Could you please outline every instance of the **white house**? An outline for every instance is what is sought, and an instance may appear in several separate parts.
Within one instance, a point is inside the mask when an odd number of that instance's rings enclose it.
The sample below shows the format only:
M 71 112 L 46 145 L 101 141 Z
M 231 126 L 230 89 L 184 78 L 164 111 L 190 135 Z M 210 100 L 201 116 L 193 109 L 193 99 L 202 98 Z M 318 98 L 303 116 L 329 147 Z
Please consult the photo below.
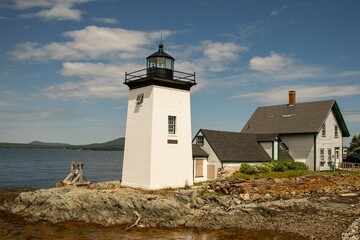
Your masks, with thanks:
M 193 140 L 193 143 L 208 154 L 207 160 L 203 159 L 203 163 L 206 163 L 206 167 L 203 166 L 203 171 L 200 175 L 198 171 L 199 164 L 195 164 L 196 157 L 194 155 L 194 182 L 203 181 L 216 177 L 217 169 L 226 166 L 239 168 L 242 163 L 246 163 L 251 164 L 273 160 L 287 160 L 291 159 L 303 162 L 309 167 L 309 170 L 319 171 L 324 170 L 330 170 L 332 166 L 337 165 L 342 161 L 342 138 L 350 135 L 339 108 L 335 100 L 300 103 L 296 103 L 296 95 L 295 91 L 289 91 L 289 104 L 272 106 L 258 107 L 240 132 L 229 132 L 200 129 Z
M 190 88 L 195 85 L 195 74 L 190 74 L 174 71 L 174 59 L 163 50 L 163 45 L 160 43 L 159 50 L 147 58 L 147 68 L 130 73 L 126 73 L 125 83 L 129 88 L 129 94 L 126 129 L 122 179 L 122 185 L 150 189 L 156 189 L 168 187 L 182 187 L 193 184 L 193 167 L 191 138 L 190 93 Z
M 318 171 L 325 170 L 329 170 L 333 164 L 338 165 L 342 160 L 343 137 L 349 137 L 350 135 L 340 110 L 335 100 L 331 100 L 312 102 L 296 103 L 296 95 L 295 91 L 289 91 L 289 103 L 284 105 L 258 107 L 240 132 L 245 133 L 268 134 L 274 133 L 278 134 L 284 144 L 288 149 L 288 153 L 292 156 L 294 160 L 303 162 L 308 165 L 310 170 Z

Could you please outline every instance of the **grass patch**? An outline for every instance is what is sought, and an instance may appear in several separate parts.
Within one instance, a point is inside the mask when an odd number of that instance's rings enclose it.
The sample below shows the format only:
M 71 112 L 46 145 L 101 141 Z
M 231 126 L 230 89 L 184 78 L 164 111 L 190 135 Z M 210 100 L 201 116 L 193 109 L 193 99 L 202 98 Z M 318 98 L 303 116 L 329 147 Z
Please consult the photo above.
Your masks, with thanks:
M 287 178 L 298 177 L 308 175 L 343 175 L 341 174 L 348 175 L 355 175 L 359 176 L 360 175 L 360 171 L 342 171 L 344 170 L 334 172 L 330 171 L 317 172 L 305 170 L 286 170 L 288 171 L 280 172 L 272 172 L 266 173 L 252 174 L 248 174 L 242 173 L 238 171 L 228 178 L 230 180 L 239 179 L 243 179 L 264 178 Z

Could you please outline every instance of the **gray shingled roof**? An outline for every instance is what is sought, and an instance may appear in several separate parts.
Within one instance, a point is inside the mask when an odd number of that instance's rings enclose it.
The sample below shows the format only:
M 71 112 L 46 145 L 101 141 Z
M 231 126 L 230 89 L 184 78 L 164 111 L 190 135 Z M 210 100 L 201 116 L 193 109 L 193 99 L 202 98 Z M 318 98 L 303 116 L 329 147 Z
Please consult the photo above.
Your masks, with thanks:
M 292 156 L 290 155 L 288 151 L 284 150 L 280 150 L 279 156 L 279 160 L 294 160 Z
M 213 150 L 216 154 L 220 161 L 225 162 L 250 162 L 267 161 L 271 161 L 271 158 L 257 141 L 258 135 L 256 134 L 252 134 L 232 132 L 218 131 L 204 129 L 200 129 L 200 130 L 207 141 L 211 146 Z
M 257 133 L 266 134 L 275 133 L 279 134 L 300 133 L 318 133 L 331 108 L 334 112 L 338 123 L 344 137 L 349 136 L 350 135 L 340 111 L 335 100 L 328 100 L 326 101 L 310 102 L 302 103 L 298 103 L 293 106 L 285 105 L 258 107 L 241 131 L 243 133 Z
M 210 155 L 207 153 L 201 148 L 197 145 L 196 144 L 192 144 L 192 153 L 193 157 L 207 157 Z
M 277 138 L 277 134 L 276 133 L 272 133 L 270 134 L 257 134 L 257 141 L 260 142 L 268 142 L 273 141 Z

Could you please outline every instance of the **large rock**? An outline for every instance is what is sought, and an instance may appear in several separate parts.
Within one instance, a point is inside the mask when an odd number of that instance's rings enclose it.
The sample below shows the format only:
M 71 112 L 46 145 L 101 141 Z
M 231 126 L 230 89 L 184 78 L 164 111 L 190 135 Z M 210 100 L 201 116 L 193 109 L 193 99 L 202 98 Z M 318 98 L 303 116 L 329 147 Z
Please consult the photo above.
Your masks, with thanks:
M 354 220 L 360 217 L 360 205 L 358 196 L 360 189 L 360 177 L 352 176 L 334 176 L 328 177 L 314 176 L 293 179 L 271 180 L 267 179 L 235 180 L 219 180 L 209 183 L 202 189 L 179 190 L 167 189 L 160 191 L 144 191 L 127 188 L 121 188 L 119 183 L 109 183 L 97 184 L 96 188 L 91 189 L 76 187 L 55 188 L 21 193 L 14 202 L 5 203 L 0 211 L 7 211 L 21 216 L 31 221 L 48 221 L 54 223 L 68 221 L 80 221 L 101 224 L 105 226 L 118 225 L 129 227 L 135 223 L 147 227 L 163 227 L 170 228 L 186 226 L 187 227 L 213 229 L 225 228 L 266 229 L 296 233 L 311 239 L 339 239 L 343 230 L 347 229 Z M 222 189 L 226 189 L 228 193 L 224 194 Z M 328 219 L 337 219 L 330 223 Z M 219 192 L 213 192 L 217 187 Z
M 5 205 L 13 214 L 20 214 L 34 221 L 44 220 L 49 221 L 54 223 L 68 221 L 81 221 L 101 224 L 107 226 L 118 224 L 130 224 L 136 221 L 135 211 L 139 212 L 142 217 L 142 223 L 147 226 L 175 227 L 179 225 L 178 221 L 182 222 L 186 220 L 191 210 L 185 207 L 183 203 L 169 199 L 155 198 L 149 195 L 129 194 L 120 193 L 116 195 L 116 191 L 111 192 L 103 190 L 93 190 L 78 188 L 53 188 L 55 189 L 41 190 L 21 193 L 14 203 Z

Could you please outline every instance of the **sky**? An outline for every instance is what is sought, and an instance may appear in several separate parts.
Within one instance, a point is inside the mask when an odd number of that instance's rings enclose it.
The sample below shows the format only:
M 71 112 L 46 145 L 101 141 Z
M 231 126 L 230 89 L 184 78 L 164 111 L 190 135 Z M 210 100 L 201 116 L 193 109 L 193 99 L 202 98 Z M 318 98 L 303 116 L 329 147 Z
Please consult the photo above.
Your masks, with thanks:
M 191 89 L 192 136 L 201 128 L 228 131 L 240 131 L 257 107 L 288 103 L 288 90 L 296 90 L 297 102 L 303 102 L 336 99 L 351 135 L 360 134 L 360 0 L 304 0 L 294 1 L 272 0 L 225 0 L 221 1 L 203 0 L 160 0 L 154 1 L 120 0 L 0 0 L 0 142 L 26 143 L 31 141 L 58 142 L 74 144 L 84 144 L 108 141 L 125 136 L 128 88 L 123 84 L 125 73 L 145 68 L 146 57 L 157 51 L 161 38 L 166 52 L 175 58 L 175 70 L 192 73 L 196 72 L 197 85 Z M 351 138 L 344 138 L 344 145 L 348 145 Z

